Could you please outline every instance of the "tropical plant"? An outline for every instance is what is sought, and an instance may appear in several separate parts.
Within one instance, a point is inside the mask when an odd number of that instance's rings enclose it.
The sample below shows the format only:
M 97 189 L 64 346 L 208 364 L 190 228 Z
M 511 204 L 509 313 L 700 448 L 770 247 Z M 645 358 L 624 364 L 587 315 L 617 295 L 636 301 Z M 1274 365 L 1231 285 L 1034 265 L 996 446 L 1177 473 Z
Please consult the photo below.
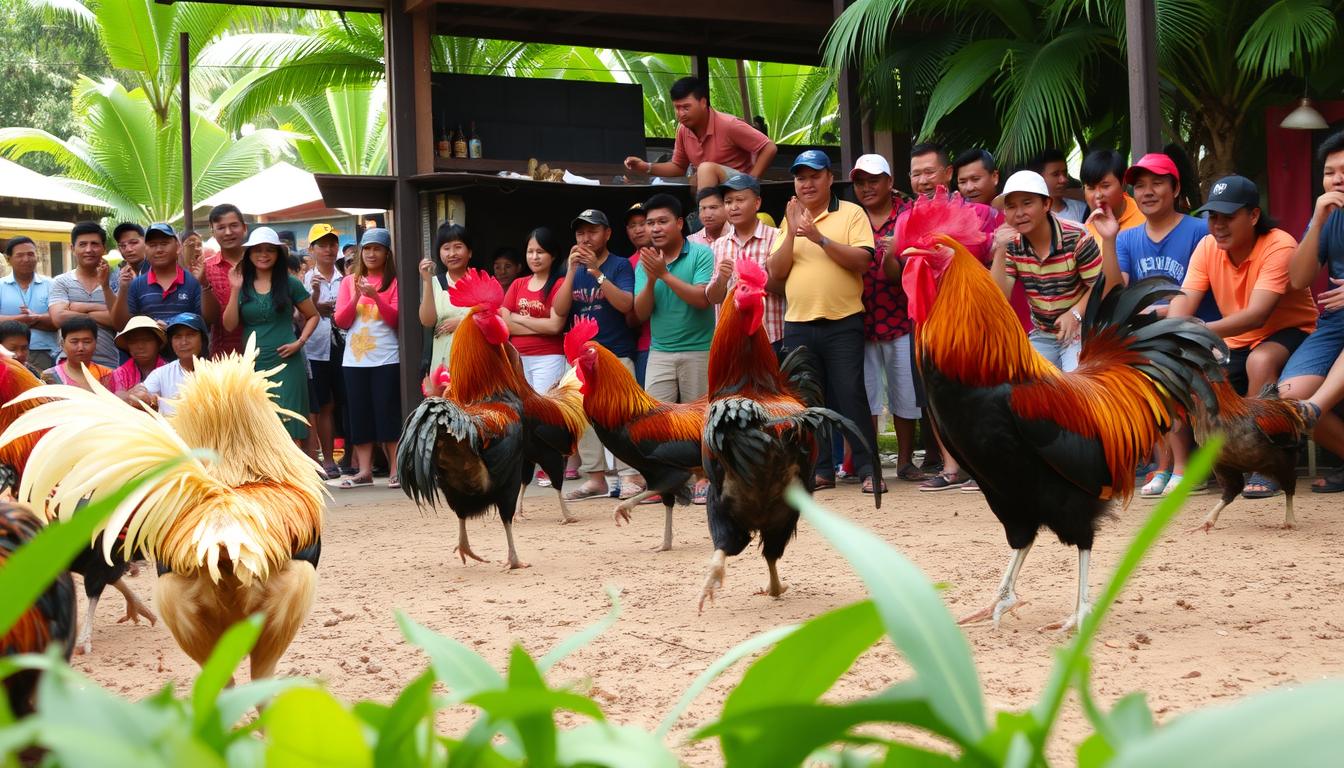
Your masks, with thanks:
M 281 129 L 295 134 L 294 146 L 303 167 L 313 173 L 360 175 L 379 175 L 387 172 L 389 152 L 385 88 L 380 85 L 371 87 L 348 87 L 341 89 L 328 89 L 324 94 L 291 104 L 272 108 L 271 115 Z
M 1123 697 L 1107 712 L 1091 695 L 1089 649 L 1106 614 L 1145 555 L 1179 511 L 1189 489 L 1207 475 L 1219 446 L 1216 439 L 1193 458 L 1184 483 L 1159 504 L 1135 537 L 1075 638 L 1061 648 L 1040 698 L 1029 711 L 989 714 L 966 641 L 935 591 L 913 564 L 873 534 L 816 505 L 799 486 L 789 492 L 805 518 L 844 555 L 866 584 L 872 598 L 748 639 L 707 667 L 653 731 L 611 723 L 593 699 L 546 679 L 554 665 L 610 627 L 620 613 L 615 590 L 608 592 L 614 606 L 604 619 L 560 642 L 538 660 L 515 644 L 504 674 L 461 643 L 430 631 L 402 614 L 397 619 L 407 641 L 425 651 L 430 666 L 386 704 L 364 701 L 346 706 L 315 682 L 295 677 L 224 687 L 260 633 L 261 616 L 237 625 L 223 638 L 184 699 L 169 687 L 138 702 L 125 702 L 60 663 L 56 654 L 0 659 L 0 678 L 24 667 L 45 670 L 38 689 L 38 713 L 13 724 L 0 704 L 0 761 L 33 744 L 49 751 L 46 764 L 350 766 L 676 766 L 665 741 L 672 728 L 709 684 L 743 658 L 770 649 L 752 663 L 726 700 L 718 720 L 700 728 L 692 739 L 717 739 L 726 765 L 771 768 L 808 763 L 836 766 L 1047 766 L 1050 735 L 1069 693 L 1075 694 L 1094 732 L 1077 746 L 1076 761 L 1081 768 L 1211 764 L 1232 768 L 1268 765 L 1327 765 L 1337 760 L 1337 714 L 1344 705 L 1344 681 L 1327 681 L 1255 695 L 1231 707 L 1190 713 L 1159 729 L 1141 692 Z M 70 524 L 46 529 L 0 572 L 0 635 L 87 539 L 88 531 L 113 503 L 87 509 Z M 840 702 L 822 698 L 865 650 L 886 637 L 902 652 L 913 676 L 863 700 Z M 458 736 L 438 733 L 438 713 L 450 707 L 470 707 L 477 718 Z M 555 722 L 558 710 L 581 716 L 581 725 L 562 729 Z M 247 713 L 263 703 L 266 709 L 254 720 Z
M 116 218 L 135 221 L 173 221 L 182 218 L 182 170 L 180 121 L 174 114 L 161 123 L 148 94 L 139 88 L 129 91 L 113 80 L 98 82 L 80 77 L 73 95 L 81 131 L 66 140 L 40 129 L 16 127 L 0 128 L 0 155 L 17 159 L 34 152 L 50 157 L 64 174 L 63 181 L 72 188 L 103 200 L 113 207 Z M 276 130 L 260 130 L 238 139 L 202 115 L 195 114 L 191 121 L 193 197 L 199 201 L 261 171 L 291 137 Z
M 1082 146 L 1097 133 L 1126 146 L 1128 115 L 1124 0 L 1005 0 L 989 3 L 963 0 L 856 0 L 835 22 L 824 45 L 825 60 L 833 66 L 856 65 L 869 69 L 868 90 L 887 123 L 924 112 L 922 121 L 907 124 L 920 138 L 949 134 L 995 148 L 1006 162 L 1021 161 L 1047 145 L 1069 140 Z M 1276 0 L 1266 3 L 1243 0 L 1156 0 L 1157 50 L 1169 139 L 1184 143 L 1193 157 L 1201 157 L 1204 178 L 1235 168 L 1248 117 L 1268 103 L 1283 101 L 1301 89 L 1301 76 L 1337 88 L 1344 80 L 1332 64 L 1343 52 L 1338 24 L 1344 4 L 1337 0 Z

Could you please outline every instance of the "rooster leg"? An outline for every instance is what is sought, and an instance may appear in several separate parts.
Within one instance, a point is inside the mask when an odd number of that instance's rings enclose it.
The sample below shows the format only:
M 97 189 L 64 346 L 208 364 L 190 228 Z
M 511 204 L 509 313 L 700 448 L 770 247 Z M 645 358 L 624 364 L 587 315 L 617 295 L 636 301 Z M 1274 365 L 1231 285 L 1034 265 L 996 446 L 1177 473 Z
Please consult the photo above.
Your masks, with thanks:
M 726 552 L 718 548 L 712 555 L 709 568 L 704 583 L 702 595 L 699 602 L 699 612 L 703 612 L 703 607 L 707 598 L 713 606 L 715 589 L 722 587 L 726 574 Z
M 1295 529 L 1297 526 L 1293 510 L 1293 496 L 1289 494 L 1285 494 L 1286 512 L 1285 519 L 1282 527 L 1285 529 Z
M 673 532 L 673 510 L 674 508 L 672 504 L 665 504 L 665 520 L 663 541 L 659 547 L 653 549 L 658 552 L 667 551 L 672 550 Z
M 153 627 L 157 622 L 157 617 L 138 597 L 125 583 L 123 579 L 119 579 L 112 584 L 125 598 L 127 603 L 126 614 L 116 623 L 123 623 L 128 620 L 138 624 L 140 616 L 145 617 Z
M 80 628 L 78 636 L 75 642 L 74 651 L 75 655 L 90 654 L 92 650 L 91 634 L 94 621 L 94 617 L 99 600 L 99 596 L 89 596 L 85 621 Z
M 631 512 L 644 500 L 658 493 L 656 490 L 647 489 L 618 504 L 614 511 L 615 519 L 618 528 L 623 521 L 627 523 L 631 522 Z
M 1091 610 L 1091 605 L 1088 599 L 1088 573 L 1090 557 L 1090 549 L 1079 549 L 1079 580 L 1077 604 L 1075 612 L 1070 616 L 1062 621 L 1052 623 L 1042 627 L 1040 631 L 1056 630 L 1065 633 L 1078 627 Z
M 958 624 L 963 625 L 982 621 L 988 618 L 992 619 L 994 627 L 997 628 L 1003 612 L 1015 613 L 1016 609 L 1026 603 L 1020 602 L 1015 592 L 1015 584 L 1024 560 L 1032 547 L 1030 543 L 1021 549 L 1015 549 L 1009 565 L 1003 576 L 997 593 L 995 602 L 958 620 Z
M 564 498 L 564 494 L 560 488 L 556 488 L 557 496 L 559 503 L 562 516 L 561 523 L 562 525 L 580 522 L 579 519 L 571 513 Z
M 1221 512 L 1228 504 L 1227 500 L 1220 499 L 1210 511 L 1199 525 L 1189 530 L 1190 533 L 1201 531 L 1206 533 L 1213 529 L 1216 522 Z M 1291 501 L 1288 514 L 1291 519 Z
M 779 577 L 776 560 L 767 560 L 767 565 L 769 573 L 769 581 L 767 585 L 754 594 L 761 595 L 767 595 L 774 598 L 778 598 L 788 589 L 788 585 L 783 582 Z
M 485 562 L 485 560 L 474 553 L 471 548 L 468 539 L 465 519 L 459 518 L 459 541 L 454 550 L 465 565 L 468 557 L 479 562 Z
M 506 537 L 508 551 L 507 570 L 519 569 L 530 567 L 530 565 L 521 561 L 517 554 L 514 542 L 511 522 L 505 522 L 504 526 Z
M 524 508 L 523 501 L 528 485 L 522 485 L 520 488 L 516 504 L 515 513 L 515 518 L 526 520 L 529 520 L 528 516 L 524 512 Z

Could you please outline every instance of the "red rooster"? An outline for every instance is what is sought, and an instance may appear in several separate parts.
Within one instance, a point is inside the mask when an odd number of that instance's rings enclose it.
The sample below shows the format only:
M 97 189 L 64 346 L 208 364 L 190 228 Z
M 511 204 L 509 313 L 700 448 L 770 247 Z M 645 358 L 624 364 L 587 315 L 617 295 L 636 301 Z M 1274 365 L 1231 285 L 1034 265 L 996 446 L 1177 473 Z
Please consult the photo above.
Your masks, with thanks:
M 1045 628 L 1071 629 L 1088 613 L 1087 570 L 1096 528 L 1110 501 L 1127 501 L 1133 491 L 1134 469 L 1183 407 L 1188 411 L 1196 398 L 1216 409 L 1209 379 L 1221 378 L 1212 350 L 1226 347 L 1199 322 L 1144 314 L 1143 309 L 1175 292 L 1147 280 L 1113 292 L 1089 303 L 1078 370 L 1063 374 L 1033 350 L 1009 304 L 989 274 L 958 240 L 974 243 L 981 238 L 974 215 L 956 201 L 917 200 L 904 231 L 895 238 L 907 258 L 903 280 L 917 328 L 916 354 L 934 420 L 949 451 L 980 485 L 1014 552 L 993 604 L 962 619 L 962 623 L 998 617 L 1019 602 L 1013 585 L 1040 528 L 1049 528 L 1064 543 L 1079 548 L 1079 578 L 1076 610 L 1069 618 Z
M 450 289 L 450 300 L 457 306 L 473 308 L 455 333 L 449 359 L 450 392 L 447 398 L 429 397 L 407 419 L 396 459 L 404 491 L 415 503 L 433 505 L 440 492 L 459 519 L 459 541 L 455 551 L 465 564 L 467 557 L 485 562 L 470 549 L 465 521 L 497 507 L 506 532 L 509 569 L 529 567 L 517 555 L 511 528 L 522 491 L 537 463 L 552 479 L 559 495 L 566 454 L 572 453 L 584 422 L 577 382 L 567 377 L 552 392 L 542 396 L 532 390 L 511 358 L 507 326 L 497 313 L 504 299 L 500 284 L 480 270 L 471 270 Z M 562 497 L 562 513 L 569 519 Z
M 74 644 L 76 626 L 74 590 L 71 575 L 63 572 L 21 616 L 16 624 L 0 640 L 0 657 L 26 653 L 41 654 L 53 642 L 62 642 L 65 659 L 69 660 Z M 0 568 L 4 567 L 12 554 L 36 535 L 41 523 L 28 508 L 17 505 L 0 504 Z M 36 670 L 27 670 L 10 676 L 4 680 L 11 712 L 18 718 L 31 712 L 38 674 Z
M 1195 530 L 1212 530 L 1222 510 L 1244 490 L 1246 472 L 1261 472 L 1273 478 L 1285 492 L 1286 512 L 1283 527 L 1288 530 L 1296 526 L 1293 510 L 1297 459 L 1300 443 L 1310 430 L 1296 402 L 1279 399 L 1277 387 L 1270 385 L 1257 398 L 1241 397 L 1226 381 L 1214 383 L 1214 392 L 1217 398 L 1217 410 L 1213 412 L 1200 408 L 1195 411 L 1194 428 L 1201 441 L 1214 431 L 1223 432 L 1224 442 L 1214 467 L 1214 473 L 1222 487 L 1222 497 Z
M 690 502 L 685 487 L 690 479 L 701 472 L 701 435 L 703 431 L 706 399 L 684 404 L 665 403 L 650 396 L 639 386 L 635 378 L 609 350 L 593 340 L 598 330 L 596 322 L 589 318 L 580 318 L 565 337 L 565 351 L 582 384 L 584 411 L 602 443 L 619 459 L 640 472 L 647 482 L 645 491 L 618 505 L 615 510 L 616 523 L 630 522 L 632 509 L 646 498 L 659 494 L 665 507 L 664 537 L 658 552 L 672 549 L 673 504 Z
M 704 429 L 702 460 L 711 485 L 706 510 L 714 548 L 699 604 L 700 610 L 724 581 L 727 556 L 738 556 L 758 531 L 769 573 L 768 584 L 757 593 L 778 597 L 788 588 L 779 578 L 776 563 L 796 531 L 799 513 L 783 499 L 786 488 L 797 479 L 811 492 L 815 479 L 812 469 L 816 460 L 816 433 L 827 424 L 843 428 L 853 441 L 866 442 L 856 425 L 831 410 L 820 407 L 821 393 L 806 348 L 795 349 L 785 361 L 783 373 L 762 326 L 766 272 L 750 258 L 736 261 L 737 281 L 729 298 L 724 304 L 710 349 L 708 390 L 710 403 Z M 874 487 L 875 502 L 880 508 L 880 481 Z

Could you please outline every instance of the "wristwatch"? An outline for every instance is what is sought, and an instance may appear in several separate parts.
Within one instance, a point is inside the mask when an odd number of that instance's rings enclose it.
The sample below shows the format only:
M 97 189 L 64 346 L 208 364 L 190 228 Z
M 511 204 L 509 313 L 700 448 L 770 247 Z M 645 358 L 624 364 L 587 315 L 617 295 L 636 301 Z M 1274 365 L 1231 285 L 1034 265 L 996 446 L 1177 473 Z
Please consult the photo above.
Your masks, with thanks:
M 829 245 L 831 241 L 828 237 L 822 236 L 820 241 L 820 245 L 823 249 Z
M 607 278 L 604 273 L 600 273 L 596 278 L 596 283 L 599 288 L 606 282 Z
M 1071 308 L 1070 312 L 1075 319 L 1080 322 L 1082 321 L 1082 317 L 1076 308 Z

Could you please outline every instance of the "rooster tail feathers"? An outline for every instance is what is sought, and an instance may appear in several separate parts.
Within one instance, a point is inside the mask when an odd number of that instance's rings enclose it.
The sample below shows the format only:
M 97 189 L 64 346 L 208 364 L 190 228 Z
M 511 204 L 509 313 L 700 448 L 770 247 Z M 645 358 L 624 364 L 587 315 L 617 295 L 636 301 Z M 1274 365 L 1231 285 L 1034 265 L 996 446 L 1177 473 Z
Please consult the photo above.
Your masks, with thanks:
M 805 406 L 821 406 L 824 400 L 823 377 L 816 356 L 804 345 L 789 351 L 780 366 L 781 373 Z
M 585 316 L 576 319 L 570 331 L 565 334 L 563 345 L 566 358 L 569 363 L 573 365 L 582 351 L 585 344 L 597 336 L 598 330 L 597 322 L 593 318 Z
M 481 440 L 475 424 L 469 415 L 449 399 L 431 397 L 423 401 L 407 419 L 399 445 L 396 458 L 398 473 L 404 493 L 418 505 L 435 506 L 438 493 L 436 454 L 440 439 L 468 441 L 474 451 L 479 451 Z
M 757 469 L 766 462 L 772 436 L 765 431 L 769 416 L 765 409 L 755 401 L 747 398 L 738 397 L 715 400 L 710 404 L 703 431 L 703 448 L 708 455 L 718 459 L 727 469 L 748 483 L 756 482 Z M 707 460 L 706 472 L 713 476 L 709 469 Z
M 810 407 L 799 412 L 767 421 L 764 426 L 768 429 L 782 426 L 785 430 L 803 431 L 810 434 L 817 434 L 825 426 L 829 425 L 844 432 L 851 444 L 862 446 L 870 451 L 874 459 L 873 493 L 876 507 L 881 508 L 881 474 L 876 452 L 872 452 L 867 440 L 855 423 L 837 412 L 823 407 Z
M 499 282 L 482 270 L 469 268 L 463 278 L 448 288 L 449 299 L 454 306 L 466 308 L 485 308 L 481 311 L 493 313 L 503 304 L 504 295 L 502 287 Z

